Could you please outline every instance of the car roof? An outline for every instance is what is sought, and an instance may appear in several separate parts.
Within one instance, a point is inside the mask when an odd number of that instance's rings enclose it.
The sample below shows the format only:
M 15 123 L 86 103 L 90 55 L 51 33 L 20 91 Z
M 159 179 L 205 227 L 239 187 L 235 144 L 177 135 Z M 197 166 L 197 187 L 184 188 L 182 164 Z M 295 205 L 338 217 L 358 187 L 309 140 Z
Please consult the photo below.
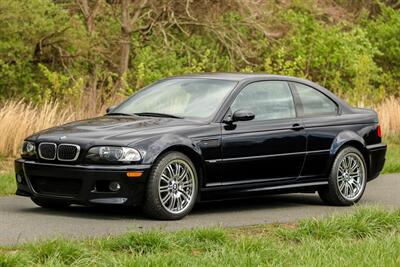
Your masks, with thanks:
M 241 82 L 263 80 L 282 80 L 286 81 L 302 83 L 310 86 L 317 89 L 327 95 L 345 109 L 350 111 L 351 107 L 349 105 L 327 89 L 309 80 L 301 78 L 291 76 L 277 75 L 262 73 L 232 73 L 216 72 L 211 73 L 203 73 L 189 74 L 178 76 L 173 76 L 166 79 L 187 78 L 195 78 L 214 79 L 235 81 L 241 83 Z
M 267 79 L 269 78 L 274 79 L 295 80 L 301 80 L 298 78 L 289 76 L 277 75 L 268 74 L 262 73 L 230 73 L 217 72 L 213 73 L 200 73 L 177 76 L 169 77 L 173 79 L 176 78 L 194 78 L 215 79 L 229 80 L 236 81 L 242 81 L 252 79 Z

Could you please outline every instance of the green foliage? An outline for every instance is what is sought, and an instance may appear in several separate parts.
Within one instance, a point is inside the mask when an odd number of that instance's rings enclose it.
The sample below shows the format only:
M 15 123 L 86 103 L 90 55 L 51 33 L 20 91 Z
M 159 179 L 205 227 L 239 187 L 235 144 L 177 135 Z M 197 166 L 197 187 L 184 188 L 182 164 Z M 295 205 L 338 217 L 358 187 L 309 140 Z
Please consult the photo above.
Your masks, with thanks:
M 308 78 L 347 98 L 354 103 L 361 102 L 371 104 L 369 100 L 376 102 L 380 101 L 384 93 L 383 87 L 378 87 L 381 83 L 380 77 L 381 71 L 380 67 L 374 62 L 373 58 L 378 52 L 377 48 L 372 45 L 367 36 L 366 31 L 359 26 L 346 23 L 341 23 L 337 25 L 327 25 L 307 13 L 290 10 L 283 14 L 283 18 L 292 26 L 289 34 L 274 44 L 265 58 L 264 68 L 267 72 Z
M 399 93 L 398 89 L 400 86 L 400 11 L 381 5 L 382 13 L 374 21 L 367 18 L 362 19 L 362 23 L 365 27 L 368 33 L 368 37 L 374 47 L 375 47 L 380 51 L 375 56 L 374 60 L 385 70 L 385 77 L 390 93 Z
M 0 6 L 0 98 L 17 97 L 35 97 L 39 100 L 42 93 L 42 88 L 47 86 L 47 82 L 42 75 L 39 65 L 41 63 L 46 64 L 51 67 L 53 71 L 63 72 L 67 65 L 74 65 L 74 67 L 80 68 L 80 58 L 79 57 L 68 63 L 69 55 L 78 53 L 83 47 L 84 39 L 82 23 L 74 16 L 71 17 L 65 9 L 49 0 L 16 1 L 14 0 L 1 0 Z
M 79 99 L 83 90 L 83 78 L 78 78 L 78 80 L 73 80 L 68 76 L 62 73 L 49 70 L 45 65 L 39 64 L 39 67 L 43 75 L 46 79 L 48 83 L 48 87 L 43 88 L 40 94 L 38 94 L 34 97 L 37 97 L 37 102 L 44 102 L 49 101 L 53 99 L 58 99 L 64 101 L 72 102 Z
M 273 2 L 260 6 L 256 13 L 240 2 L 225 2 L 226 10 L 209 10 L 202 12 L 200 7 L 209 5 L 208 1 L 199 1 L 198 6 L 189 12 L 194 19 L 183 25 L 178 23 L 163 27 L 154 27 L 149 30 L 134 32 L 131 39 L 131 49 L 128 72 L 124 74 L 121 94 L 127 95 L 154 81 L 167 76 L 198 72 L 228 71 L 263 72 L 304 77 L 319 83 L 355 104 L 361 103 L 367 105 L 378 102 L 387 94 L 399 95 L 400 81 L 400 11 L 390 6 L 390 1 L 381 2 L 372 0 L 354 1 L 336 1 L 333 7 L 330 0 L 321 5 L 316 0 L 294 1 L 287 5 Z M 88 31 L 85 18 L 76 2 L 43 0 L 24 1 L 20 0 L 2 0 L 0 6 L 0 99 L 25 97 L 38 103 L 58 97 L 64 101 L 74 101 L 94 85 L 102 101 L 114 95 L 118 77 L 118 71 L 121 27 L 119 15 L 120 9 L 119 4 L 103 1 L 95 19 L 93 32 Z M 329 10 L 339 7 L 335 12 L 342 12 L 340 19 L 330 17 Z
M 229 59 L 223 52 L 221 48 L 216 41 L 206 36 L 195 35 L 185 36 L 175 34 L 174 38 L 167 41 L 163 39 L 161 35 L 155 35 L 145 43 L 135 41 L 136 45 L 133 50 L 135 55 L 132 61 L 133 71 L 132 75 L 136 81 L 134 88 L 140 88 L 154 81 L 168 76 L 179 75 L 188 73 L 203 72 L 213 72 L 221 70 L 227 71 L 232 70 L 230 67 Z M 165 47 L 162 49 L 157 49 L 160 45 Z M 186 38 L 184 43 L 180 40 Z

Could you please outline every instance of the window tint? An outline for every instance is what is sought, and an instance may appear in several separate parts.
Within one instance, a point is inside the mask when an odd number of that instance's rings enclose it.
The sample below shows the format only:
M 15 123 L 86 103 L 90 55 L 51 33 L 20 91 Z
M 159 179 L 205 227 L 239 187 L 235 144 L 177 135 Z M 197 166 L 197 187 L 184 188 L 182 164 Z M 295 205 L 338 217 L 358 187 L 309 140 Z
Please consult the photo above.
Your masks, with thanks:
M 276 81 L 268 81 L 264 82 L 259 82 L 253 83 L 241 90 L 231 107 L 232 112 L 242 109 L 254 112 L 255 116 L 255 120 L 266 120 L 277 119 L 292 118 L 296 117 L 294 104 L 290 88 L 286 82 Z
M 308 86 L 302 84 L 296 83 L 297 92 L 302 103 L 303 109 L 303 116 L 322 115 L 331 115 L 337 114 L 337 105 L 333 101 L 323 94 L 315 89 Z

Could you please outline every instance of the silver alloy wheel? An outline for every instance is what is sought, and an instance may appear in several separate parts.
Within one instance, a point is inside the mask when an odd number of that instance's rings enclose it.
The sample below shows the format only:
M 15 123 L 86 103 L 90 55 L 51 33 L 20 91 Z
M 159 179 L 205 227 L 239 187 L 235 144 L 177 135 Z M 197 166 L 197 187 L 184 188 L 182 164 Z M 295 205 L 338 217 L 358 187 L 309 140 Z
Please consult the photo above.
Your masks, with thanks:
M 337 173 L 337 182 L 340 194 L 346 199 L 350 201 L 356 200 L 363 191 L 365 180 L 365 167 L 362 160 L 358 154 L 354 153 L 348 153 L 341 161 L 338 168 Z
M 169 212 L 176 214 L 180 213 L 186 210 L 193 199 L 194 194 L 196 189 L 195 176 L 194 172 L 188 163 L 183 160 L 177 159 L 169 162 L 162 172 L 159 182 L 158 191 L 160 200 L 164 208 Z

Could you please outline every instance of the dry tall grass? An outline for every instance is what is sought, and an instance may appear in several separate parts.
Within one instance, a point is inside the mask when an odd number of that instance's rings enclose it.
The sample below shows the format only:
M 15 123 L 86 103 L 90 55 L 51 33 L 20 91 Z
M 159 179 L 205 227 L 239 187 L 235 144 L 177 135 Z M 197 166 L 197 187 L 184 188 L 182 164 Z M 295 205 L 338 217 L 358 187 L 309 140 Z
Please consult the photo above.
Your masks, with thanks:
M 379 105 L 375 108 L 379 115 L 379 121 L 380 121 L 383 134 L 387 136 L 392 135 L 399 135 L 400 133 L 400 98 L 396 98 L 391 96 L 385 100 Z
M 72 121 L 95 116 L 101 113 L 99 111 L 86 112 L 83 108 L 71 105 L 61 107 L 59 103 L 55 102 L 46 103 L 40 107 L 20 101 L 6 101 L 0 108 L 0 155 L 7 156 L 14 156 L 18 155 L 21 143 L 29 135 L 38 131 Z
M 88 111 L 82 107 L 71 105 L 62 107 L 56 102 L 47 103 L 39 107 L 20 101 L 7 101 L 0 108 L 0 155 L 11 157 L 18 156 L 20 146 L 24 138 L 35 132 L 71 121 L 96 116 L 104 113 L 105 108 L 102 107 L 97 110 Z M 379 115 L 382 128 L 383 134 L 389 136 L 389 135 L 400 134 L 400 98 L 390 97 L 375 108 Z

